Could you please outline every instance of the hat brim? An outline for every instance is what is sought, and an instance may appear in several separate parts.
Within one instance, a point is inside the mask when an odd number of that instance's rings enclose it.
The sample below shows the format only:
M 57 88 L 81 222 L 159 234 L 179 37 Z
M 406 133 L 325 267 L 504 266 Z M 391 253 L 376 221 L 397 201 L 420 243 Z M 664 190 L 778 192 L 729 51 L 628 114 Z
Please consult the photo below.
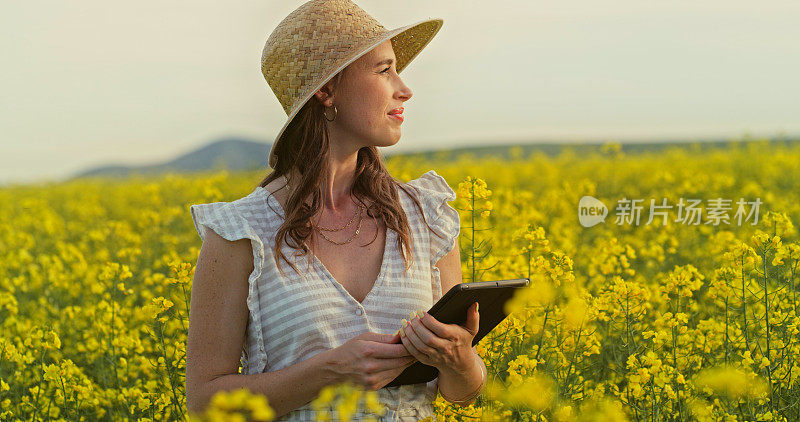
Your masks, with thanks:
M 391 40 L 397 61 L 396 67 L 397 73 L 401 73 L 407 66 L 429 43 L 439 31 L 443 24 L 443 20 L 439 18 L 431 18 L 388 31 L 375 41 L 359 51 L 355 52 L 353 56 L 338 68 L 333 71 L 320 83 L 308 92 L 288 116 L 285 123 L 273 141 L 268 158 L 268 164 L 270 168 L 274 168 L 277 161 L 275 154 L 276 147 L 287 127 L 300 110 L 314 94 L 343 69 L 362 56 L 387 40 Z

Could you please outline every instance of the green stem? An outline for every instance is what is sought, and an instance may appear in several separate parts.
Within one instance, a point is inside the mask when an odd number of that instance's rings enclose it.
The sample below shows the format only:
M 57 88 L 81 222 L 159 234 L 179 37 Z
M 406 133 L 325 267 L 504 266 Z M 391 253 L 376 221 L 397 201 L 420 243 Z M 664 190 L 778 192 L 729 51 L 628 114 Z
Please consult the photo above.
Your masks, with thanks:
M 729 302 L 728 296 L 726 293 L 725 300 L 725 334 L 724 338 L 725 356 L 725 362 L 726 366 L 729 365 L 729 334 L 728 336 L 729 330 L 729 306 L 728 302 Z
M 181 284 L 181 288 L 183 293 L 186 312 L 186 315 L 188 319 L 189 313 L 189 298 L 186 291 L 185 286 L 186 285 Z M 181 322 L 184 332 L 188 331 L 187 330 L 183 319 L 181 316 Z
M 39 379 L 36 398 L 35 401 L 34 411 L 33 415 L 32 420 L 36 421 L 36 417 L 39 406 L 39 397 L 41 393 L 43 379 L 44 367 L 44 362 L 43 357 L 44 359 L 45 351 L 43 347 L 42 351 L 39 368 L 40 368 L 39 375 Z
M 764 274 L 763 278 L 764 282 L 764 296 L 765 314 L 766 336 L 766 356 L 767 360 L 771 360 L 771 337 L 769 316 L 770 312 L 768 285 L 767 261 L 766 249 L 762 254 L 762 261 Z M 769 406 L 770 410 L 774 412 L 774 390 L 772 381 L 771 362 L 765 367 L 770 388 L 770 401 Z
M 173 398 L 173 406 L 177 408 L 177 413 L 182 417 L 179 419 L 183 419 L 183 413 L 179 405 L 178 397 L 173 380 L 173 376 L 170 365 L 167 362 L 166 350 L 166 346 L 164 342 L 163 329 L 163 323 L 158 323 L 159 333 L 159 339 L 162 347 L 161 348 L 162 356 L 165 362 L 165 366 L 167 369 L 168 378 L 172 392 Z
M 537 352 L 535 359 L 538 361 L 540 356 L 543 344 L 544 337 L 547 324 L 547 321 L 550 309 L 550 305 L 547 305 L 545 312 L 543 326 L 538 345 Z
M 62 391 L 62 392 L 64 396 L 64 403 L 65 411 L 67 414 L 67 419 L 69 419 L 70 411 L 67 401 L 67 395 L 63 378 L 59 376 L 59 379 L 61 383 Z
M 475 254 L 476 256 L 475 239 L 476 234 L 475 227 L 475 201 L 474 196 L 475 192 L 474 185 L 474 181 L 471 181 L 470 189 L 471 189 L 471 218 L 472 244 L 472 252 L 471 256 L 472 264 L 472 281 L 475 282 L 476 280 L 476 263 Z
M 743 316 L 744 328 L 743 328 L 747 350 L 750 350 L 748 329 L 746 297 L 747 288 L 746 287 L 744 271 L 744 254 L 741 259 L 740 266 L 741 279 L 742 287 L 742 302 Z
M 682 408 L 678 394 L 679 393 L 679 389 L 677 381 L 677 374 L 679 370 L 677 360 L 678 338 L 678 328 L 676 323 L 672 328 L 673 345 L 672 343 L 673 365 L 674 370 L 673 379 L 673 385 L 676 396 L 676 400 L 673 404 L 673 409 L 677 407 L 680 420 L 683 420 Z M 675 312 L 673 316 L 677 320 L 677 315 L 680 310 L 680 294 L 678 293 L 676 300 Z

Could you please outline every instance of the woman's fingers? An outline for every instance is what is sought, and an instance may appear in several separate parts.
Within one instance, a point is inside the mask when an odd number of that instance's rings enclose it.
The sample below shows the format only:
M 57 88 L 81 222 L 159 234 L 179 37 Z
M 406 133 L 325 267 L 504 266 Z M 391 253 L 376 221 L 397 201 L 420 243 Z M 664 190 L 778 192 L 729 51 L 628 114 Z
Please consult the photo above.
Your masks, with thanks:
M 407 362 L 403 364 L 398 366 L 394 366 L 384 370 L 374 373 L 372 376 L 380 380 L 376 389 L 381 388 L 392 381 L 398 376 L 407 368 L 414 364 L 417 360 L 413 357 L 409 357 Z
M 418 338 L 411 327 L 407 325 L 407 326 L 403 328 L 401 334 L 403 343 L 410 353 L 416 357 L 420 361 L 424 363 L 429 363 L 430 359 L 421 349 L 425 347 L 421 340 Z
M 437 334 L 430 330 L 420 319 L 414 318 L 407 324 L 411 326 L 412 330 L 406 330 L 406 332 L 413 332 L 420 341 L 421 343 L 415 343 L 415 346 L 423 353 L 429 356 L 434 356 L 437 349 L 446 349 L 446 342 L 450 340 L 440 338 Z
M 400 343 L 392 344 L 388 343 L 376 342 L 370 342 L 371 353 L 372 352 L 371 356 L 377 358 L 395 358 L 406 357 L 410 355 L 404 346 Z
M 404 357 L 396 358 L 378 359 L 374 359 L 377 363 L 374 368 L 373 373 L 376 373 L 393 370 L 399 367 L 406 366 L 414 363 L 417 359 L 412 356 L 408 356 Z
M 441 338 L 450 339 L 454 338 L 455 334 L 452 332 L 452 328 L 445 324 L 439 321 L 434 317 L 426 312 L 422 312 L 424 313 L 419 314 L 419 321 L 431 332 L 436 336 Z

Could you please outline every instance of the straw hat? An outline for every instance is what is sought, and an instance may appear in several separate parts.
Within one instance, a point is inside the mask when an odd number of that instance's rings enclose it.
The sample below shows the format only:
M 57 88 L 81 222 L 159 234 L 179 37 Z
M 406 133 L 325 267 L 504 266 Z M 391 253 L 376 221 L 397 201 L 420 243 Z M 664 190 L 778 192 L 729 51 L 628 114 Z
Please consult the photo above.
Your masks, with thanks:
M 261 58 L 261 70 L 268 84 L 278 99 L 288 118 L 273 142 L 268 161 L 270 167 L 274 168 L 277 160 L 274 153 L 284 131 L 300 109 L 320 88 L 345 67 L 386 40 L 391 40 L 397 62 L 396 69 L 399 74 L 434 37 L 443 24 L 443 19 L 431 18 L 389 31 L 375 19 L 350 0 L 311 0 L 297 8 L 281 21 L 267 39 Z

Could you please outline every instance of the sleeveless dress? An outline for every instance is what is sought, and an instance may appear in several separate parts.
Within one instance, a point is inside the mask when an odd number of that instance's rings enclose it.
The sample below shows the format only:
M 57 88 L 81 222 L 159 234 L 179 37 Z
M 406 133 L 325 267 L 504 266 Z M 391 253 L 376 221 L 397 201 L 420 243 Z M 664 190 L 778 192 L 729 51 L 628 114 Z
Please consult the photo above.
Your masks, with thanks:
M 448 203 L 457 197 L 442 176 L 431 170 L 407 183 L 422 207 L 428 227 L 411 198 L 398 187 L 398 195 L 409 222 L 413 244 L 414 264 L 405 274 L 404 261 L 397 243 L 399 236 L 395 230 L 387 228 L 384 256 L 380 272 L 371 290 L 361 304 L 339 283 L 312 253 L 310 267 L 306 256 L 295 256 L 295 250 L 285 243 L 280 250 L 301 271 L 297 272 L 282 259 L 280 273 L 274 255 L 276 233 L 284 218 L 282 207 L 272 193 L 263 187 L 257 187 L 249 195 L 233 201 L 190 205 L 190 211 L 198 234 L 204 239 L 204 225 L 228 240 L 251 239 L 255 270 L 250 274 L 247 301 L 249 316 L 241 360 L 244 375 L 278 370 L 303 361 L 321 352 L 338 347 L 354 337 L 367 331 L 390 334 L 401 328 L 401 320 L 417 309 L 429 310 L 442 295 L 440 273 L 435 264 L 455 246 L 460 232 L 459 213 Z M 438 378 L 426 383 L 388 387 L 377 390 L 380 401 L 387 409 L 380 421 L 415 421 L 430 416 L 436 419 L 432 403 L 438 394 Z M 278 421 L 314 421 L 316 416 L 310 402 L 276 419 Z M 359 412 L 350 420 L 362 420 L 370 416 Z M 334 420 L 339 419 L 335 408 L 328 408 Z

